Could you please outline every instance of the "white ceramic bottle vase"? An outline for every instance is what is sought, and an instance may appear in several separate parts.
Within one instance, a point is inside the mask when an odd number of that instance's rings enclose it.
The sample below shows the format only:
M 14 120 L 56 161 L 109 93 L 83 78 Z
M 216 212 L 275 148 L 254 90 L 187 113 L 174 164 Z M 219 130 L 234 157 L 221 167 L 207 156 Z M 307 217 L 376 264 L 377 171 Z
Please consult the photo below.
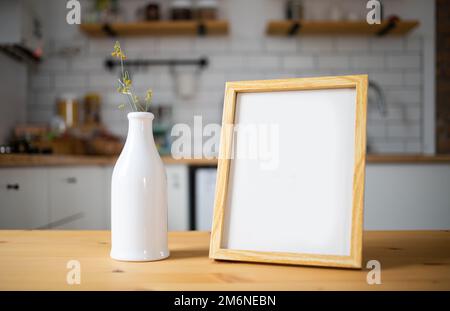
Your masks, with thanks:
M 167 200 L 167 185 L 165 169 L 154 142 L 152 127 L 153 114 L 146 112 L 133 112 L 128 114 L 129 126 L 128 133 L 125 145 L 115 165 L 112 177 L 111 194 L 111 257 L 118 260 L 129 261 L 150 261 L 163 259 L 169 256 L 167 233 L 167 219 L 168 215 Z

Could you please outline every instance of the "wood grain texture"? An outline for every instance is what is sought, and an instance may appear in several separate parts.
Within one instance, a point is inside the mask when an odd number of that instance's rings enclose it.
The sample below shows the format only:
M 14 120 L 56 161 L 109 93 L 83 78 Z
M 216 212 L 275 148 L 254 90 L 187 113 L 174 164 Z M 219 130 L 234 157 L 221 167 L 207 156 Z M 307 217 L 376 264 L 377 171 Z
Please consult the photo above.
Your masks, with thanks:
M 31 167 L 54 166 L 113 166 L 117 160 L 117 156 L 96 156 L 64 155 L 41 155 L 19 154 L 0 154 L 0 167 Z M 170 156 L 162 156 L 162 159 L 165 164 L 183 164 L 197 166 L 212 166 L 217 165 L 217 159 L 175 159 Z
M 375 35 L 387 27 L 389 21 L 384 21 L 380 24 L 369 25 L 366 21 L 299 21 L 300 25 L 298 32 L 299 35 L 366 35 L 370 36 Z M 296 21 L 282 20 L 277 21 L 271 21 L 267 24 L 266 33 L 273 36 L 288 36 L 295 22 Z M 388 35 L 404 35 L 406 34 L 419 25 L 419 22 L 414 20 L 408 21 L 400 21 L 396 23 L 396 27 L 389 31 Z
M 361 268 L 362 252 L 362 238 L 364 191 L 366 143 L 366 116 L 368 75 L 352 75 L 348 76 L 339 76 L 248 81 L 226 82 L 219 162 L 218 168 L 210 250 L 210 257 L 215 259 L 273 263 L 356 268 Z M 350 256 L 344 256 L 275 252 L 267 252 L 227 249 L 222 247 L 224 224 L 226 215 L 228 190 L 231 163 L 232 159 L 233 129 L 235 122 L 237 93 L 294 91 L 305 90 L 340 89 L 343 88 L 352 88 L 356 90 L 355 133 L 355 145 L 353 179 L 352 219 Z
M 197 21 L 158 21 L 146 22 L 124 23 L 113 23 L 109 25 L 112 31 L 116 33 L 117 35 L 126 37 L 130 36 L 193 36 L 198 35 L 198 28 L 199 24 L 204 25 L 206 35 L 226 35 L 229 29 L 228 22 L 220 20 L 211 20 L 200 23 Z M 102 24 L 82 24 L 80 27 L 81 31 L 93 37 L 105 37 L 109 35 L 104 30 Z
M 94 165 L 107 166 L 111 166 L 115 164 L 117 157 L 96 156 L 46 155 L 10 154 L 2 154 L 0 157 L 0 167 L 31 167 L 54 166 L 89 166 Z M 368 154 L 366 157 L 366 163 L 393 164 L 450 164 L 450 155 L 432 155 L 410 154 Z M 162 159 L 165 164 L 180 164 L 205 166 L 216 166 L 218 162 L 217 158 L 209 159 L 176 159 L 169 156 L 163 156 Z
M 450 164 L 450 155 L 442 154 L 434 155 L 412 154 L 368 154 L 367 157 L 367 161 L 368 163 L 405 164 Z
M 110 231 L 0 231 L 0 290 L 450 290 L 450 231 L 408 231 L 364 232 L 364 265 L 372 258 L 381 262 L 381 285 L 368 285 L 366 281 L 368 269 L 356 270 L 294 266 L 215 261 L 208 259 L 208 242 L 211 236 L 205 232 L 169 232 L 169 247 L 172 255 L 166 260 L 156 262 L 140 263 L 119 262 L 110 259 Z M 66 284 L 67 262 L 73 258 L 81 263 L 81 285 Z

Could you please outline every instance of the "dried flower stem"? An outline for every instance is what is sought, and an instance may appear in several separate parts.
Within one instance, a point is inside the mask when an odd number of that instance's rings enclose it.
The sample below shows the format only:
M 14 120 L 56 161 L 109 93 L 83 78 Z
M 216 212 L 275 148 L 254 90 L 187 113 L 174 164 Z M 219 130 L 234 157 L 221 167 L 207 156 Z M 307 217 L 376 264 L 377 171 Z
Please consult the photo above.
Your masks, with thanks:
M 150 104 L 151 104 L 152 94 L 152 90 L 148 88 L 145 104 L 141 103 L 139 97 L 134 94 L 134 90 L 131 79 L 130 80 L 128 71 L 124 71 L 124 60 L 127 58 L 121 49 L 120 44 L 117 40 L 114 47 L 114 51 L 110 54 L 114 57 L 120 59 L 121 69 L 121 78 L 118 79 L 119 85 L 118 89 L 117 89 L 120 94 L 126 95 L 128 102 L 132 111 L 140 111 L 147 112 Z

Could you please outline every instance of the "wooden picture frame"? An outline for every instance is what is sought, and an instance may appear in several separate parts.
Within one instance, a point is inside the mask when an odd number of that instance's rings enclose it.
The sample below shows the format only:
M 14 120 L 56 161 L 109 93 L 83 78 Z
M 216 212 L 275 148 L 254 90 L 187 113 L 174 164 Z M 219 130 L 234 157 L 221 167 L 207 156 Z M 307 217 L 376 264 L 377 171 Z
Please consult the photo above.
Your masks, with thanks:
M 361 268 L 362 259 L 363 210 L 366 146 L 367 75 L 345 76 L 230 82 L 226 83 L 213 220 L 209 255 L 211 259 L 301 265 Z M 330 132 L 335 131 L 329 124 L 319 125 L 326 120 L 335 120 L 338 127 L 342 125 L 341 137 L 334 133 L 337 142 L 348 142 L 342 146 L 330 140 L 335 151 L 325 159 L 334 163 L 329 170 L 341 166 L 333 162 L 340 154 L 347 167 L 346 171 L 337 168 L 331 179 L 334 183 L 322 178 L 326 172 L 322 167 L 326 161 L 315 163 L 309 163 L 308 167 L 315 167 L 322 172 L 321 179 L 327 186 L 320 190 L 321 182 L 309 185 L 305 175 L 295 174 L 306 187 L 299 189 L 293 188 L 289 191 L 284 188 L 293 184 L 288 180 L 279 179 L 274 185 L 267 176 L 274 193 L 278 191 L 300 201 L 311 192 L 321 193 L 318 197 L 345 197 L 342 193 L 346 192 L 345 201 L 334 200 L 329 204 L 316 205 L 308 197 L 309 203 L 284 209 L 282 214 L 275 212 L 287 202 L 280 199 L 280 204 L 274 203 L 272 190 L 261 189 L 257 194 L 248 194 L 252 186 L 252 175 L 256 185 L 264 185 L 264 178 L 260 178 L 260 172 L 248 170 L 249 165 L 240 164 L 233 156 L 240 137 L 233 134 L 238 116 L 240 121 L 248 120 L 264 111 L 264 106 L 273 109 L 274 118 L 290 118 L 295 121 L 295 112 L 285 111 L 281 112 L 277 109 L 297 109 L 303 120 L 314 119 L 317 123 L 309 123 L 313 130 L 297 131 L 289 136 L 294 137 L 294 143 L 287 144 L 296 150 L 303 150 L 295 144 L 302 144 L 295 140 L 297 133 L 304 135 L 312 135 L 309 141 L 315 146 L 326 144 L 321 142 L 327 133 L 322 133 L 320 127 L 330 126 Z M 299 160 L 291 165 L 298 165 L 300 171 L 305 167 L 302 160 L 306 153 L 299 152 L 295 157 Z M 329 205 L 335 216 L 320 215 L 320 209 Z M 298 238 L 295 232 L 311 227 L 311 235 L 306 231 Z M 324 117 L 323 112 L 327 112 L 331 106 L 333 112 Z M 245 183 L 238 180 L 237 176 L 245 176 Z M 333 190 L 333 185 L 337 185 L 337 189 L 341 187 L 344 191 Z M 316 129 L 322 136 L 314 138 Z M 308 161 L 316 161 L 314 157 L 309 156 Z M 283 166 L 284 158 L 280 156 L 280 162 Z M 336 118 L 342 113 L 342 121 Z M 292 233 L 283 236 L 285 230 Z M 348 177 L 341 183 L 346 172 Z M 335 194 L 322 193 L 328 190 Z M 344 221 L 340 214 L 347 215 Z M 286 215 L 292 211 L 294 216 Z M 310 102 L 308 98 L 317 98 Z M 292 195 L 299 190 L 299 195 Z M 313 216 L 308 221 L 309 213 Z M 255 207 L 253 201 L 260 205 Z M 307 154 L 315 154 L 313 150 Z M 238 196 L 243 197 L 242 203 Z M 342 101 L 342 110 L 339 101 Z

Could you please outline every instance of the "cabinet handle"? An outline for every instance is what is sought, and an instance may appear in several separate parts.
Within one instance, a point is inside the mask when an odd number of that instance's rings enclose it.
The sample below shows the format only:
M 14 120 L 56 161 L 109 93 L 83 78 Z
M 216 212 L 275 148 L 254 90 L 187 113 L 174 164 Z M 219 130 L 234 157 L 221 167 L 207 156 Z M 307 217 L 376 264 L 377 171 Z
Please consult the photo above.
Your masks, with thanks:
M 8 189 L 6 190 L 19 190 L 20 187 L 19 184 L 15 183 L 17 184 L 7 184 L 6 188 Z
M 75 177 L 68 177 L 66 180 L 66 182 L 70 184 L 74 184 L 77 183 L 77 178 Z

